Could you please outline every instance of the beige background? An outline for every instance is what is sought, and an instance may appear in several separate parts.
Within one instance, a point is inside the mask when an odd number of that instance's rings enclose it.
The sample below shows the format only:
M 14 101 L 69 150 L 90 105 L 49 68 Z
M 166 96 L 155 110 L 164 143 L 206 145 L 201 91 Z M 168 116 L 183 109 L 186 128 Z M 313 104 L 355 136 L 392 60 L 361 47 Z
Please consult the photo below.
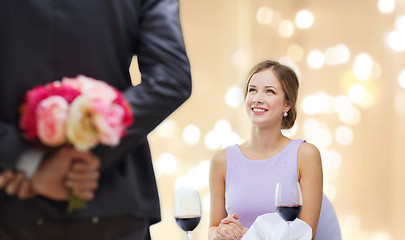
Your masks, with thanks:
M 176 225 L 173 215 L 173 205 L 175 186 L 187 182 L 199 189 L 203 207 L 201 223 L 193 233 L 194 240 L 206 239 L 209 213 L 208 194 L 208 172 L 209 162 L 214 153 L 226 145 L 242 142 L 248 138 L 250 126 L 240 99 L 231 95 L 232 91 L 241 91 L 247 71 L 260 60 L 273 59 L 290 65 L 298 71 L 301 85 L 298 102 L 298 118 L 294 130 L 286 133 L 289 137 L 305 139 L 319 147 L 322 154 L 324 171 L 324 190 L 335 206 L 340 222 L 344 239 L 390 240 L 405 239 L 403 224 L 405 193 L 404 182 L 405 154 L 405 79 L 399 75 L 405 70 L 404 23 L 399 24 L 401 16 L 405 15 L 405 0 L 355 0 L 351 1 L 333 0 L 324 1 L 318 0 L 180 0 L 180 12 L 186 45 L 191 63 L 193 80 L 193 95 L 186 103 L 149 136 L 161 200 L 162 222 L 151 227 L 153 239 L 186 239 L 185 233 Z M 307 10 L 313 15 L 313 24 L 307 29 L 300 29 L 295 20 L 299 10 Z M 333 47 L 345 45 L 337 54 L 347 53 L 339 63 L 333 63 L 329 54 Z M 313 50 L 320 52 L 319 68 L 311 68 Z M 390 34 L 395 30 L 399 36 L 397 51 L 390 44 Z M 136 80 L 140 77 L 133 66 L 132 73 Z M 188 132 L 190 124 L 197 133 Z M 289 26 L 294 31 L 288 33 Z M 366 76 L 359 75 L 362 71 Z M 366 56 L 365 61 L 360 57 Z

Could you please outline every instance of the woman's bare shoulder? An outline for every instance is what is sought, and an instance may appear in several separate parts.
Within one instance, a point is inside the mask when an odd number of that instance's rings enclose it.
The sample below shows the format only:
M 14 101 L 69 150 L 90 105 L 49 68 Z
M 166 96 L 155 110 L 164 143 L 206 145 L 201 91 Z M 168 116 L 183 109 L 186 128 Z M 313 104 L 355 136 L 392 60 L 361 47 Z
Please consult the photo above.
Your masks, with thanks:
M 302 157 L 306 159 L 315 159 L 320 158 L 320 154 L 319 150 L 316 146 L 312 144 L 307 142 L 303 142 L 299 148 L 298 152 L 298 156 L 299 158 Z
M 322 164 L 320 152 L 316 146 L 310 143 L 304 142 L 303 142 L 299 148 L 297 157 L 298 165 L 298 176 L 301 181 L 304 176 L 307 179 L 317 179 L 314 181 L 321 181 L 322 183 Z
M 210 182 L 215 179 L 217 179 L 214 181 L 221 180 L 219 181 L 224 181 L 226 174 L 226 149 L 223 149 L 215 153 L 211 161 L 210 168 Z
M 211 162 L 213 163 L 211 164 L 217 165 L 221 165 L 225 166 L 226 164 L 226 149 L 223 149 L 215 153 L 213 157 Z

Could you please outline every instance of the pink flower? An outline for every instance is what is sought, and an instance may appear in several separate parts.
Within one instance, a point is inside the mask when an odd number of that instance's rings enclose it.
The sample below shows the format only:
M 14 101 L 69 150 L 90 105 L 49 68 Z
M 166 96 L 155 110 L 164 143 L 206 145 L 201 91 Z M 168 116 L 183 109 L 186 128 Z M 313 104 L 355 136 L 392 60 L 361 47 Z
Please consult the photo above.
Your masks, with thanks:
M 115 89 L 106 83 L 102 81 L 96 80 L 92 78 L 86 77 L 82 75 L 80 75 L 75 78 L 63 78 L 62 81 L 63 84 L 67 85 L 76 89 L 82 93 L 82 95 L 86 95 L 87 98 L 98 98 L 102 99 L 107 102 L 112 102 L 117 96 Z
M 49 96 L 53 95 L 57 95 L 62 97 L 70 104 L 75 98 L 81 94 L 81 92 L 77 89 L 73 88 L 70 86 L 62 83 L 62 82 L 59 81 L 55 81 L 50 83 L 45 86 L 47 93 L 48 91 Z
M 131 126 L 133 123 L 134 119 L 132 115 L 132 112 L 131 107 L 127 100 L 125 99 L 123 94 L 117 90 L 116 91 L 117 96 L 116 99 L 115 98 L 114 103 L 119 105 L 120 106 L 121 106 L 124 111 L 123 124 L 127 127 Z
M 37 137 L 37 127 L 36 110 L 38 103 L 48 96 L 48 95 L 44 86 L 38 86 L 33 89 L 28 91 L 25 96 L 24 104 L 19 108 L 22 114 L 20 120 L 20 127 L 24 132 L 29 139 L 33 139 Z
M 118 145 L 121 137 L 125 131 L 125 126 L 123 123 L 123 118 L 125 113 L 122 107 L 116 104 L 103 102 L 98 99 L 94 99 L 90 102 L 93 115 L 93 122 L 99 136 L 100 142 L 105 145 L 114 146 Z
M 20 122 L 20 127 L 24 132 L 26 136 L 30 139 L 34 139 L 38 136 L 37 127 L 38 127 L 36 115 L 38 104 L 42 101 L 50 96 L 60 96 L 64 98 L 70 104 L 80 93 L 79 91 L 69 86 L 62 85 L 59 81 L 55 81 L 48 84 L 44 86 L 37 86 L 26 93 L 25 97 L 24 102 L 20 108 L 21 115 Z
M 47 98 L 41 101 L 38 105 L 36 112 L 37 125 L 38 135 L 39 139 L 45 144 L 51 146 L 58 146 L 65 143 L 66 139 L 65 135 L 66 129 L 66 122 L 68 114 L 68 102 L 63 97 L 54 95 Z

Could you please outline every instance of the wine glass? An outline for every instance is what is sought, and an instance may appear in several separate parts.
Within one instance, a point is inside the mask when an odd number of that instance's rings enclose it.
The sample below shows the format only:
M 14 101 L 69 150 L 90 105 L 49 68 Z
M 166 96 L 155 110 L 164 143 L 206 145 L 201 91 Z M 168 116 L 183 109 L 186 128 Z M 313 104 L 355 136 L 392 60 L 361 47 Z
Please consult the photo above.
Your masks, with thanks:
M 289 239 L 291 240 L 291 226 L 292 222 L 298 217 L 301 211 L 303 202 L 302 195 L 299 183 L 295 181 L 287 182 L 277 183 L 276 189 L 275 200 L 275 205 L 277 213 L 288 223 L 289 227 Z
M 184 230 L 187 234 L 188 240 L 192 240 L 191 232 L 196 228 L 200 221 L 201 217 L 201 208 L 200 197 L 198 191 L 191 189 L 185 188 L 177 190 L 175 198 L 174 215 L 177 225 Z

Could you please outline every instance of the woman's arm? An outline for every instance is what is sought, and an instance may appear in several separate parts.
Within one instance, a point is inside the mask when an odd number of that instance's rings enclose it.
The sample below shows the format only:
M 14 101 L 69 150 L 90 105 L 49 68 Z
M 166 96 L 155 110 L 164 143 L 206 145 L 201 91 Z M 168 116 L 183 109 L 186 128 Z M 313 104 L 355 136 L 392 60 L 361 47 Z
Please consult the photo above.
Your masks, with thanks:
M 210 203 L 211 207 L 210 212 L 210 220 L 208 234 L 208 239 L 211 240 L 240 239 L 242 238 L 245 233 L 246 233 L 247 229 L 243 227 L 238 218 L 237 214 L 235 213 L 228 217 L 225 207 L 225 196 L 226 174 L 226 150 L 224 149 L 215 154 L 211 162 L 210 171 L 209 181 L 210 185 Z
M 298 151 L 298 166 L 297 164 L 298 177 L 302 192 L 303 200 L 303 205 L 301 213 L 299 218 L 307 223 L 312 229 L 312 239 L 314 239 L 316 232 L 321 209 L 323 188 L 323 178 L 321 158 L 319 151 L 314 145 L 304 142 L 300 147 Z
M 208 235 L 208 240 L 220 239 L 218 235 L 224 234 L 222 237 L 226 237 L 226 235 L 222 230 L 218 228 L 221 222 L 221 220 L 227 217 L 227 213 L 225 209 L 225 187 L 226 165 L 226 150 L 224 149 L 215 154 L 211 162 L 210 169 L 209 179 L 210 197 L 210 217 Z

